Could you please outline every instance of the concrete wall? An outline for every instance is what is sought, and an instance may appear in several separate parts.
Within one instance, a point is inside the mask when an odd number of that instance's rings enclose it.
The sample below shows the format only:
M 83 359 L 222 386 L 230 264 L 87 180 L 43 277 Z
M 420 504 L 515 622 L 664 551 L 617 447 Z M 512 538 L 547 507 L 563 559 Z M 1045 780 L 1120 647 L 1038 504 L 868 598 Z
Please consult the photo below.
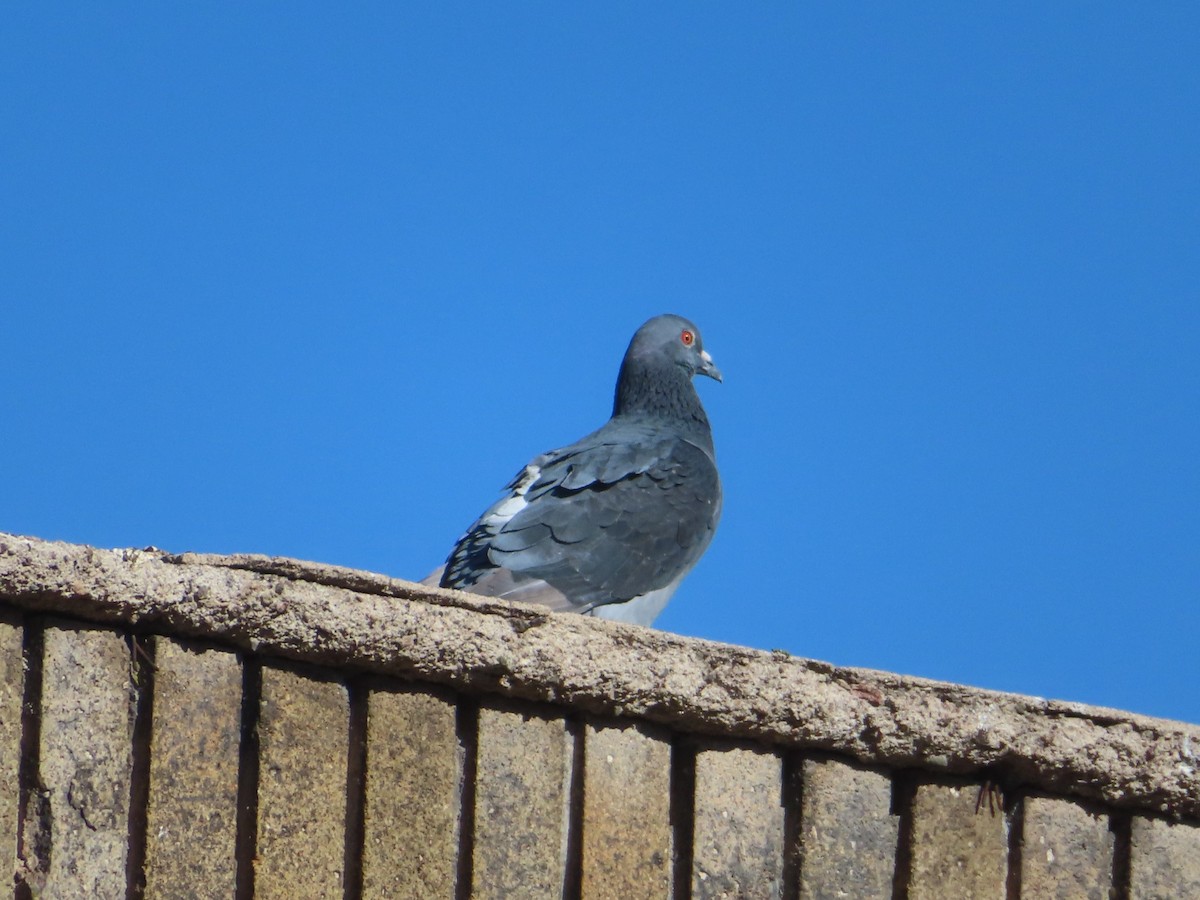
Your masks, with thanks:
M 1200 898 L 1200 841 L 1190 749 L 1200 730 L 1176 723 L 833 667 L 570 616 L 553 616 L 356 573 L 271 559 L 174 557 L 160 552 L 102 551 L 0 536 L 0 853 L 16 872 L 16 897 L 652 897 Z

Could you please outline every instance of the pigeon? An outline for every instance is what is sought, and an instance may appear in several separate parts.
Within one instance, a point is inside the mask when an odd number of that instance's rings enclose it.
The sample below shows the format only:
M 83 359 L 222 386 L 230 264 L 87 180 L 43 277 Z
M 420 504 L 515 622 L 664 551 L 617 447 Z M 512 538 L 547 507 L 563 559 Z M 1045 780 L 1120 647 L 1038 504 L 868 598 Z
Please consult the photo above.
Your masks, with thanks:
M 506 487 L 506 493 L 477 519 L 457 542 L 444 565 L 422 583 L 649 626 L 710 544 L 721 515 L 722 493 L 710 425 L 691 378 L 698 373 L 723 381 L 694 324 L 678 315 L 661 315 L 647 321 L 633 336 L 620 367 L 611 419 L 602 427 L 574 443 L 534 457 Z

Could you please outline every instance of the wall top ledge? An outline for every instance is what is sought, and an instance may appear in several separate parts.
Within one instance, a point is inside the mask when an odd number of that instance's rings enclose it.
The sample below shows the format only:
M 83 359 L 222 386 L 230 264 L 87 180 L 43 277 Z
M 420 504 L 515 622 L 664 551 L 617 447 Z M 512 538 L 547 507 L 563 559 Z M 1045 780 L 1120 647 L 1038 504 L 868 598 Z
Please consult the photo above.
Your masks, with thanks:
M 248 652 L 341 669 L 445 684 L 468 693 L 486 693 L 565 706 L 583 714 L 636 717 L 699 735 L 759 741 L 785 748 L 847 755 L 871 766 L 985 777 L 1004 787 L 1073 795 L 1117 807 L 1200 819 L 1200 727 L 1121 711 L 987 690 L 792 657 L 781 651 L 761 651 L 444 590 L 343 567 L 252 555 L 173 554 L 155 548 L 105 550 L 0 533 L 0 606 L 29 614 L 63 616 L 150 633 L 213 641 Z

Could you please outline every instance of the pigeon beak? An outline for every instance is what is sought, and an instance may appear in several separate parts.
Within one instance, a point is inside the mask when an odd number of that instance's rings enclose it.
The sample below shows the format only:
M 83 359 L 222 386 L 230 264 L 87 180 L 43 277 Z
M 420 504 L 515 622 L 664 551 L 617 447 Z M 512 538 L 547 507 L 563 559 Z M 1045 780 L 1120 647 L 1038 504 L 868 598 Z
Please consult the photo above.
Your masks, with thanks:
M 712 357 L 707 351 L 701 350 L 699 354 L 702 362 L 698 372 L 712 378 L 717 381 L 723 383 L 723 378 L 722 374 L 713 361 Z

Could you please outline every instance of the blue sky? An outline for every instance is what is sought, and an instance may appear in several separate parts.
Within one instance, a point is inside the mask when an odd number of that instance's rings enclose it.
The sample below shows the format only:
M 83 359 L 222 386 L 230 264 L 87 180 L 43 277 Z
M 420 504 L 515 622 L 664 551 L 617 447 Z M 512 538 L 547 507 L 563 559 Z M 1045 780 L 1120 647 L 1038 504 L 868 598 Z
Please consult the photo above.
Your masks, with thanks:
M 727 500 L 715 543 L 658 623 L 671 631 L 857 665 L 1200 721 L 1200 8 L 1190 4 L 846 4 L 815 10 L 780 4 L 211 5 L 194 9 L 107 4 L 10 9 L 0 36 L 2 373 L 0 424 L 0 530 L 91 544 L 288 555 L 420 578 L 528 457 L 596 428 L 608 415 L 618 362 L 632 331 L 651 314 L 675 311 L 696 321 L 727 380 L 698 385 L 713 422 Z

